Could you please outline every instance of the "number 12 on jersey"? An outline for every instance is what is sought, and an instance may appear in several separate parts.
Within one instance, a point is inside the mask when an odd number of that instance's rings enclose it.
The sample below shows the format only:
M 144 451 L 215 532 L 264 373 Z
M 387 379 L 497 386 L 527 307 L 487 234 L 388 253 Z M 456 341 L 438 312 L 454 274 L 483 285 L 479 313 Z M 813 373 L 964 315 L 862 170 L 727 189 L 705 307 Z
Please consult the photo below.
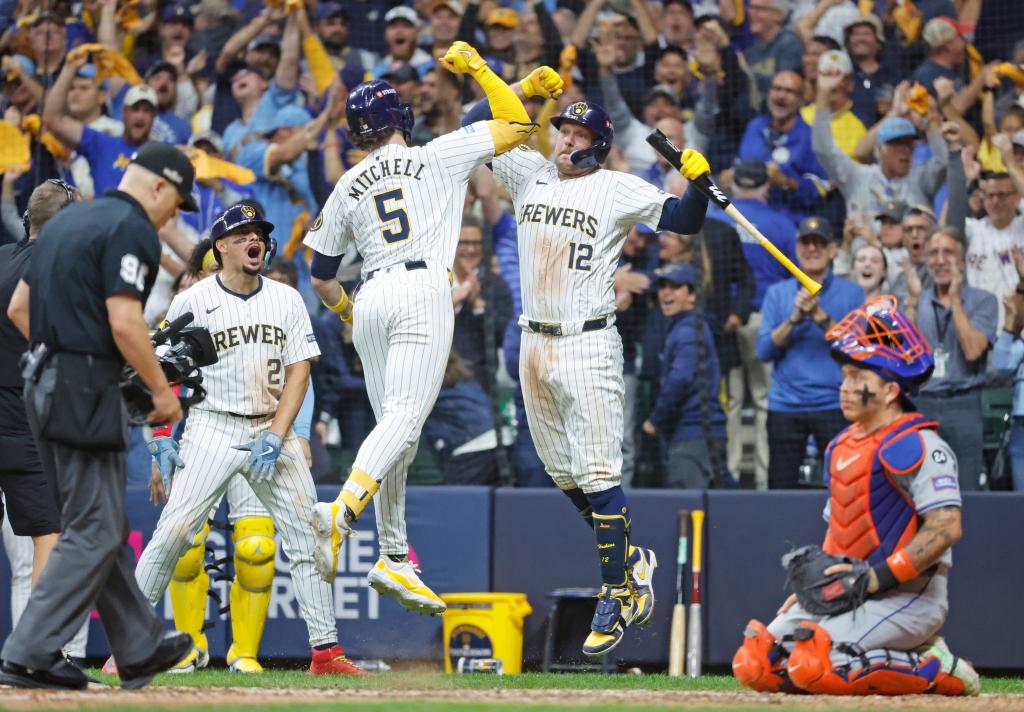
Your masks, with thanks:
M 591 262 L 593 251 L 593 246 L 586 243 L 580 243 L 570 242 L 569 261 L 568 269 L 582 271 L 591 271 Z
M 404 195 L 401 187 L 373 195 L 377 212 L 383 224 L 381 228 L 381 234 L 386 243 L 391 244 L 408 240 L 410 233 L 410 226 L 407 213 L 404 204 Z

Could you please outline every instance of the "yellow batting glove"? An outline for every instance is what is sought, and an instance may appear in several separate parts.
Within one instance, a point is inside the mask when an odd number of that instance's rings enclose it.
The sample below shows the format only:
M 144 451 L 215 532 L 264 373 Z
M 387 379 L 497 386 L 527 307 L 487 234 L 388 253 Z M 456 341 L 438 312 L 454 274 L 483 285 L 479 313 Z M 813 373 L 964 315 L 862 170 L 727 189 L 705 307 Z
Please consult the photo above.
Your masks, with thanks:
M 464 41 L 455 41 L 440 60 L 444 67 L 454 73 L 475 74 L 487 66 L 486 61 L 481 57 L 476 49 Z
M 688 180 L 694 180 L 703 175 L 710 173 L 710 167 L 708 162 L 704 155 L 699 152 L 692 149 L 686 149 L 682 155 L 682 164 L 680 168 L 680 173 Z
M 547 66 L 542 66 L 537 68 L 520 81 L 520 85 L 526 98 L 541 96 L 545 98 L 558 98 L 563 90 L 564 82 L 561 76 L 553 69 Z

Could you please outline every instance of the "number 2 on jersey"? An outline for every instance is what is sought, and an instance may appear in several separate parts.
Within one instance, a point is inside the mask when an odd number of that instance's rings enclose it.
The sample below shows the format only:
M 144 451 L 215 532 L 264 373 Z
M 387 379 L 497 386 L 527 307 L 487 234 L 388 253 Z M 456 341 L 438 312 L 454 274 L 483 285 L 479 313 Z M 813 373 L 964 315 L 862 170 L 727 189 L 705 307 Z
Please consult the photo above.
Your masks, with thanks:
M 581 271 L 591 271 L 591 262 L 593 250 L 592 245 L 585 243 L 580 243 L 570 242 L 569 263 L 569 269 Z
M 281 374 L 283 365 L 281 359 L 268 359 L 267 365 L 268 373 L 268 384 L 272 386 L 280 386 L 282 382 Z
M 386 243 L 391 244 L 404 241 L 409 238 L 410 228 L 408 217 L 404 205 L 404 195 L 401 187 L 374 195 L 374 199 L 377 212 L 382 222 L 381 233 Z

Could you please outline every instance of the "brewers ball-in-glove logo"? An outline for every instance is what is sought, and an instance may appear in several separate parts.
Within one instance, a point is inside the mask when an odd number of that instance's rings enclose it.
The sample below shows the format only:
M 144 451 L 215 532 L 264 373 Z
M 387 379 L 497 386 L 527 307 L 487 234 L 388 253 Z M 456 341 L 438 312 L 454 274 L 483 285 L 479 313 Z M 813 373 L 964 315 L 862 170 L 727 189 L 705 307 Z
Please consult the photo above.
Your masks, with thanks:
M 587 104 L 583 102 L 578 102 L 573 104 L 571 108 L 571 113 L 575 116 L 582 116 L 587 110 Z
M 310 231 L 316 231 L 320 229 L 323 223 L 323 216 L 321 212 L 316 218 L 310 228 Z
M 249 205 L 241 205 L 241 211 L 243 215 L 246 219 L 253 220 L 256 216 L 256 212 L 254 208 Z

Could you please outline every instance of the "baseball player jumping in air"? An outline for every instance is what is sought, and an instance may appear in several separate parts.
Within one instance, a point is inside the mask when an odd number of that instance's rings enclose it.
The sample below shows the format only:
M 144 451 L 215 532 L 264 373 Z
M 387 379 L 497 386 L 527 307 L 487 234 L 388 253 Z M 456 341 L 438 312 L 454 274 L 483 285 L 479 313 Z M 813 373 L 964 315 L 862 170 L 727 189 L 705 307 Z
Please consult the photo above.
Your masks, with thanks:
M 611 120 L 603 108 L 590 101 L 572 103 L 550 123 L 557 129 L 553 161 L 524 145 L 493 160 L 494 175 L 511 193 L 517 222 L 523 307 L 520 376 L 530 431 L 547 472 L 595 532 L 603 584 L 591 631 L 582 648 L 587 656 L 602 656 L 618 646 L 628 625 L 648 623 L 654 608 L 653 575 L 657 562 L 653 551 L 629 545 L 630 515 L 621 480 L 624 397 L 622 345 L 615 324 L 614 275 L 626 235 L 636 223 L 689 235 L 701 230 L 708 200 L 692 187 L 679 199 L 631 175 L 601 168 L 614 140 Z M 562 80 L 533 72 L 518 87 L 527 97 L 539 94 L 558 96 Z M 709 172 L 708 161 L 698 151 L 686 150 L 680 171 L 689 181 Z M 495 106 L 483 100 L 470 111 L 463 122 L 484 119 Z
M 470 74 L 493 104 L 495 119 L 477 123 L 442 136 L 421 147 L 409 148 L 406 143 L 414 123 L 411 111 L 387 82 L 373 81 L 356 86 L 346 100 L 350 139 L 369 154 L 340 179 L 304 242 L 315 251 L 311 270 L 314 286 L 323 302 L 344 320 L 353 320 L 355 345 L 364 367 L 367 391 L 378 422 L 359 449 L 347 480 L 335 502 L 316 504 L 312 523 L 320 540 L 318 567 L 325 580 L 333 581 L 337 567 L 338 549 L 371 498 L 375 497 L 380 557 L 368 577 L 368 584 L 380 593 L 394 596 L 408 611 L 440 615 L 446 604 L 422 582 L 409 558 L 404 511 L 407 470 L 417 450 L 421 429 L 438 396 L 453 336 L 454 314 L 451 296 L 451 276 L 469 174 L 478 166 L 524 142 L 535 129 L 518 97 L 487 65 L 474 48 L 460 40 L 451 46 L 439 63 L 452 72 Z M 363 286 L 354 307 L 336 279 L 342 253 L 355 249 L 363 256 Z
M 769 626 L 751 619 L 733 661 L 733 672 L 740 682 L 757 691 L 832 694 L 908 694 L 930 692 L 946 695 L 978 695 L 979 679 L 969 662 L 952 654 L 939 634 L 948 610 L 947 585 L 952 546 L 961 538 L 961 505 L 956 459 L 950 447 L 936 432 L 937 424 L 919 414 L 910 399 L 930 376 L 934 365 L 932 353 L 917 327 L 897 308 L 894 297 L 880 295 L 849 314 L 826 334 L 833 356 L 842 366 L 840 402 L 843 415 L 853 423 L 830 443 L 824 455 L 831 493 L 824 512 L 829 527 L 822 548 L 827 555 L 853 558 L 855 564 L 824 562 L 822 571 L 810 576 L 820 584 L 836 574 L 844 575 L 815 593 L 794 583 L 795 592 L 783 604 Z M 844 597 L 844 588 L 858 589 L 844 612 L 822 615 L 807 611 Z M 856 578 L 864 582 L 863 588 L 848 580 Z M 791 580 L 801 580 L 791 567 Z
M 309 384 L 309 360 L 320 355 L 308 315 L 298 292 L 287 285 L 260 277 L 274 228 L 253 206 L 244 203 L 227 209 L 211 226 L 211 241 L 221 270 L 174 297 L 166 318 L 171 321 L 188 311 L 195 315 L 193 325 L 209 329 L 220 360 L 203 370 L 207 398 L 191 408 L 180 445 L 180 466 L 173 476 L 168 499 L 153 536 L 139 560 L 135 575 L 148 599 L 155 604 L 167 588 L 180 556 L 190 549 L 235 474 L 242 474 L 279 529 L 290 565 L 301 613 L 307 624 L 313 653 L 309 670 L 314 674 L 364 674 L 346 658 L 337 641 L 332 588 L 317 574 L 315 564 L 316 541 L 309 527 L 309 512 L 316 500 L 313 479 L 292 426 Z M 255 560 L 267 555 L 262 546 L 272 547 L 264 531 L 243 546 L 239 538 L 247 533 L 235 528 L 236 545 Z M 239 577 L 251 575 L 257 580 L 241 581 L 248 588 L 266 588 L 274 575 L 271 567 L 268 581 L 263 569 L 239 570 Z M 174 445 L 158 441 L 157 450 Z

